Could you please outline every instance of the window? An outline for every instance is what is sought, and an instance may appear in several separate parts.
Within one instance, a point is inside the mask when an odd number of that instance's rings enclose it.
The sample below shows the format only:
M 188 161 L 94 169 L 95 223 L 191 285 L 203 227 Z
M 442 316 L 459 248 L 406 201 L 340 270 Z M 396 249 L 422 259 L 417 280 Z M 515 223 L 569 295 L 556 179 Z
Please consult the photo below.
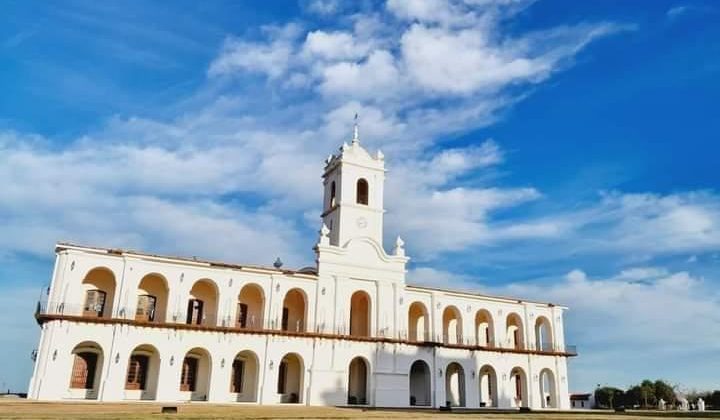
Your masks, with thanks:
M 336 185 L 334 180 L 331 184 L 330 189 L 330 199 L 329 204 L 330 208 L 331 208 L 335 207 L 336 203 Z
M 130 390 L 145 390 L 147 372 L 149 357 L 144 355 L 133 355 L 130 359 L 128 367 L 125 389 Z
M 100 290 L 95 289 L 86 291 L 86 296 L 85 303 L 83 309 L 83 316 L 102 317 L 103 315 L 106 298 L 106 292 Z
M 248 305 L 243 303 L 239 303 L 238 306 L 238 313 L 236 325 L 241 328 L 246 328 L 247 326 Z
M 287 368 L 287 362 L 283 360 L 280 364 L 279 369 L 277 392 L 279 394 L 284 394 L 286 391 Z
M 243 393 L 243 383 L 245 362 L 239 359 L 235 359 L 232 366 L 232 373 L 231 392 L 236 393 Z
M 71 377 L 71 388 L 86 389 L 92 389 L 94 385 L 94 379 L 96 370 L 97 358 L 97 353 L 84 352 L 75 354 Z
M 281 328 L 283 331 L 287 331 L 289 326 L 289 308 L 284 306 L 282 314 L 282 319 Z
M 368 188 L 368 184 L 366 180 L 361 178 L 357 181 L 356 194 L 356 204 L 368 205 L 368 199 L 369 195 Z
M 196 299 L 190 299 L 188 303 L 187 317 L 186 322 L 188 324 L 192 324 L 201 325 L 203 318 L 203 308 L 204 304 L 202 300 Z
M 516 397 L 518 400 L 522 400 L 522 387 L 521 378 L 519 374 L 516 374 L 515 379 L 515 385 Z
M 155 296 L 147 295 L 138 296 L 136 315 L 135 319 L 138 321 L 153 322 L 155 319 L 155 314 L 157 298 Z
M 182 368 L 180 388 L 181 391 L 189 391 L 194 392 L 196 387 L 196 380 L 198 364 L 198 359 L 190 357 L 185 357 Z

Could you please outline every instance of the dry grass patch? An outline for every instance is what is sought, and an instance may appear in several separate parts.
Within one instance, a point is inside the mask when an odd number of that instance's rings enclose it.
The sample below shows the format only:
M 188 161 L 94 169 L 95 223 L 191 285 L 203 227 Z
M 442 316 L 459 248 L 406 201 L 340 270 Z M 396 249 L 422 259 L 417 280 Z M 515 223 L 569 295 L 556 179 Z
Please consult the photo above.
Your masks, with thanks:
M 619 415 L 607 412 L 587 413 L 541 413 L 537 412 L 528 414 L 488 413 L 441 413 L 435 410 L 368 410 L 328 407 L 231 405 L 208 404 L 204 403 L 178 404 L 178 415 L 160 415 L 162 404 L 152 403 L 134 403 L 130 404 L 116 403 L 80 402 L 53 403 L 19 400 L 0 400 L 0 418 L 5 419 L 106 419 L 128 420 L 163 419 L 337 419 L 386 418 L 469 419 L 518 420 L 532 419 L 541 420 L 559 419 L 564 420 L 626 420 L 635 419 L 642 420 L 681 418 L 666 414 L 654 416 L 649 413 L 634 413 Z

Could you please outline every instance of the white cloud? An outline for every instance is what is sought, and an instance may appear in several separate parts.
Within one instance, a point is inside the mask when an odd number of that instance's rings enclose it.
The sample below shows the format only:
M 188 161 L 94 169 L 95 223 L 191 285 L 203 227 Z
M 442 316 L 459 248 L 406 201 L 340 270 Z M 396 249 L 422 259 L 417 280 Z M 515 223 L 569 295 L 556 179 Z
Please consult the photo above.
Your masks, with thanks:
M 666 14 L 668 18 L 673 19 L 678 17 L 688 12 L 689 11 L 689 7 L 687 6 L 681 5 L 679 6 L 675 6 L 667 10 Z
M 355 36 L 351 33 L 342 31 L 328 32 L 320 30 L 316 30 L 308 33 L 304 44 L 302 48 L 304 53 L 308 55 L 310 59 L 317 57 L 322 59 L 331 60 L 338 60 L 357 59 L 365 57 L 368 53 L 371 47 L 370 43 L 359 43 Z
M 323 80 L 320 86 L 320 91 L 329 96 L 339 96 L 352 97 L 360 99 L 376 99 L 385 97 L 395 93 L 399 85 L 399 73 L 394 62 L 393 56 L 385 50 L 375 50 L 363 63 L 343 62 L 330 65 L 323 69 Z
M 687 383 L 694 378 L 696 385 L 711 384 L 711 376 L 690 378 L 685 368 L 687 358 L 720 352 L 720 342 L 708 338 L 720 335 L 720 297 L 712 281 L 683 272 L 673 272 L 661 267 L 631 267 L 612 277 L 593 279 L 580 270 L 569 272 L 563 282 L 516 283 L 491 289 L 496 293 L 537 299 L 568 305 L 570 309 L 565 316 L 566 342 L 579 344 L 580 358 L 571 362 L 573 386 L 584 391 L 592 389 L 596 383 L 607 383 L 622 387 L 645 378 L 663 377 L 675 383 Z M 607 366 L 624 366 L 619 370 L 607 369 Z M 657 372 L 661 365 L 662 373 Z
M 305 8 L 308 12 L 322 16 L 329 16 L 334 14 L 340 11 L 342 6 L 340 0 L 311 0 L 308 2 L 304 2 L 303 4 Z
M 215 76 L 231 74 L 240 70 L 251 72 L 261 72 L 275 79 L 284 73 L 290 64 L 294 48 L 293 44 L 300 32 L 300 28 L 295 24 L 289 24 L 282 27 L 270 26 L 263 28 L 270 42 L 253 42 L 231 37 L 226 39 L 220 54 L 211 64 L 208 71 L 210 76 Z
M 292 254 L 289 260 L 302 261 L 312 242 L 299 244 L 311 223 L 301 215 L 319 214 L 320 192 L 318 176 L 323 158 L 349 137 L 352 115 L 360 112 L 362 142 L 370 148 L 381 147 L 388 158 L 388 232 L 407 235 L 409 250 L 427 258 L 449 251 L 511 239 L 558 235 L 558 222 L 525 220 L 513 225 L 495 223 L 493 212 L 536 200 L 542 195 L 535 188 L 484 185 L 470 176 L 503 162 L 502 149 L 493 141 L 447 150 L 442 147 L 442 137 L 492 123 L 498 112 L 523 96 L 503 92 L 505 86 L 537 82 L 537 75 L 555 71 L 562 57 L 571 57 L 607 25 L 603 24 L 556 28 L 539 33 L 504 35 L 499 21 L 510 17 L 516 4 L 501 1 L 490 4 L 390 3 L 386 7 L 335 19 L 336 27 L 307 30 L 299 22 L 261 27 L 259 38 L 251 27 L 247 36 L 229 36 L 208 69 L 208 83 L 191 99 L 175 106 L 181 111 L 169 120 L 153 120 L 142 116 L 116 117 L 103 128 L 61 146 L 49 147 L 48 140 L 5 134 L 0 173 L 10 186 L 0 191 L 0 218 L 14 230 L 0 241 L 0 251 L 26 251 L 44 254 L 48 243 L 58 239 L 78 240 L 120 246 L 195 251 L 247 261 L 266 260 L 269 253 Z M 201 226 L 212 232 L 231 231 L 226 240 L 214 244 L 197 228 L 194 241 L 186 226 Z M 267 83 L 224 84 L 225 76 L 266 75 Z M 335 14 L 332 2 L 309 3 Z M 543 57 L 543 69 L 534 68 L 536 57 Z M 243 241 L 255 244 L 239 255 Z M 414 54 L 406 54 L 403 42 L 413 46 Z

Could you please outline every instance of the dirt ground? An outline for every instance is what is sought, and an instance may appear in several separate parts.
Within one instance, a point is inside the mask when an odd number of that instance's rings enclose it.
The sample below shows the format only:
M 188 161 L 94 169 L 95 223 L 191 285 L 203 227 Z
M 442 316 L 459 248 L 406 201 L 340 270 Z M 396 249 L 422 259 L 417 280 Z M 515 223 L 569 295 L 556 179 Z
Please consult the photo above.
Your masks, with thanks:
M 526 414 L 515 413 L 459 412 L 447 413 L 434 410 L 369 410 L 327 407 L 285 406 L 222 405 L 204 403 L 178 404 L 178 413 L 169 415 L 160 414 L 162 405 L 154 403 L 136 403 L 132 404 L 80 402 L 76 403 L 49 403 L 12 399 L 0 400 L 0 419 L 113 419 L 124 420 L 147 419 L 333 419 L 388 418 L 468 419 L 521 420 L 528 419 L 547 420 L 551 419 L 570 420 L 588 419 L 593 420 L 665 419 L 694 417 L 709 417 L 720 418 L 720 413 L 682 413 L 682 417 L 678 414 L 664 413 L 630 413 L 622 415 L 606 412 L 546 413 L 535 412 Z

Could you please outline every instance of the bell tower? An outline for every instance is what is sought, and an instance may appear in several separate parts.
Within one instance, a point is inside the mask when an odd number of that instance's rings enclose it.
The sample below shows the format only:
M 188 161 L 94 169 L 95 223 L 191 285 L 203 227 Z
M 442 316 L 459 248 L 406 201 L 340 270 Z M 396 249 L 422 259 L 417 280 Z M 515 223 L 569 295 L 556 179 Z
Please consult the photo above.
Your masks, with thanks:
M 384 155 L 379 150 L 373 157 L 360 145 L 359 132 L 356 115 L 351 144 L 344 143 L 337 154 L 328 157 L 323 175 L 324 197 L 322 219 L 329 232 L 328 234 L 330 245 L 343 247 L 349 240 L 360 237 L 370 238 L 382 248 L 383 226 L 383 194 L 385 175 Z

